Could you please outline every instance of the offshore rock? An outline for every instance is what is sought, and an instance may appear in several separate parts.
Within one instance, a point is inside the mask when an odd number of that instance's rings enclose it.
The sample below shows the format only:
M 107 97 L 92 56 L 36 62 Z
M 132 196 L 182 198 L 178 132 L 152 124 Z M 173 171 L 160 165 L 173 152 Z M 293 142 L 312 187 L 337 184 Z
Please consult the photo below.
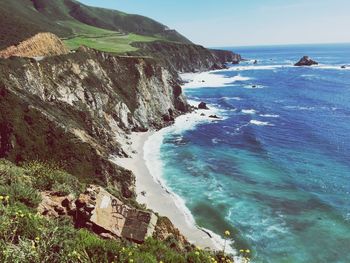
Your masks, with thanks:
M 208 108 L 206 103 L 204 102 L 200 102 L 198 106 L 198 109 L 203 109 L 207 110 L 210 108 Z
M 318 65 L 318 62 L 317 62 L 313 60 L 308 56 L 305 56 L 301 58 L 294 66 L 307 66 Z

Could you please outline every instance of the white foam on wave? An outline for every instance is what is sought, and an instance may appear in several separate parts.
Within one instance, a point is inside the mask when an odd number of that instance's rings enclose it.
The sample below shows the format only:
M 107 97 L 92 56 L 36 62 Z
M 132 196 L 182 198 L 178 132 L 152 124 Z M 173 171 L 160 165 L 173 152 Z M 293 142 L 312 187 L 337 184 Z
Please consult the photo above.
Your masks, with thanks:
M 238 81 L 246 81 L 250 79 L 250 78 L 239 75 L 231 77 L 228 77 L 222 74 L 217 74 L 218 72 L 222 72 L 224 71 L 208 71 L 210 72 L 192 73 L 184 73 L 180 75 L 182 79 L 185 83 L 182 87 L 185 89 L 188 88 L 216 88 L 225 87 Z M 214 72 L 216 73 L 215 75 Z
M 346 66 L 346 68 L 340 68 L 344 65 L 332 65 L 322 64 L 318 64 L 320 65 L 316 65 L 311 68 L 318 69 L 324 69 L 335 70 L 339 70 L 343 71 L 350 70 L 350 66 Z
M 246 85 L 241 87 L 244 87 L 242 88 L 249 89 L 262 89 L 265 87 L 261 85 Z
M 186 205 L 186 201 L 168 188 L 166 182 L 163 177 L 163 163 L 161 157 L 161 147 L 166 135 L 170 133 L 176 135 L 180 135 L 187 130 L 194 129 L 199 124 L 214 120 L 208 117 L 210 115 L 220 115 L 222 111 L 208 104 L 209 110 L 201 110 L 177 117 L 174 124 L 159 131 L 150 136 L 144 145 L 144 159 L 147 167 L 153 179 L 156 183 L 160 184 L 162 188 L 168 192 L 177 208 L 183 213 L 187 224 L 197 227 L 203 231 L 210 234 L 214 244 L 219 248 L 223 247 L 225 241 L 221 236 L 214 233 L 210 230 L 198 227 L 193 216 L 191 212 Z M 227 247 L 227 253 L 236 254 L 236 251 L 231 247 Z M 189 101 L 194 104 L 199 102 L 193 101 Z M 207 116 L 200 116 L 203 112 Z
M 243 109 L 241 112 L 245 114 L 249 114 L 253 115 L 256 114 L 256 110 L 252 109 Z
M 249 123 L 253 125 L 260 126 L 274 126 L 274 125 L 268 122 L 266 122 L 255 120 L 251 120 Z
M 279 65 L 239 65 L 231 67 L 227 70 L 234 71 L 242 71 L 259 70 L 274 70 L 282 68 L 288 68 L 295 67 L 292 65 L 285 65 L 281 64 Z
M 315 107 L 303 106 L 284 106 L 285 109 L 297 110 L 301 110 L 310 111 L 315 110 Z
M 279 118 L 280 116 L 276 114 L 260 114 L 261 117 L 272 118 Z

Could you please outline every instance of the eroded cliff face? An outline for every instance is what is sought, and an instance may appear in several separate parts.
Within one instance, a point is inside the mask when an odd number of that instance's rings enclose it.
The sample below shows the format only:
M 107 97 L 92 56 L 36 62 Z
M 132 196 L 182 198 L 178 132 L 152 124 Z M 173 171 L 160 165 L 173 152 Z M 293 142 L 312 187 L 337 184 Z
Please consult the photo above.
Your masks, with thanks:
M 74 53 L 46 58 L 40 61 L 33 59 L 14 58 L 0 60 L 0 158 L 5 158 L 17 162 L 34 159 L 51 160 L 63 163 L 67 171 L 79 177 L 85 182 L 96 183 L 107 186 L 111 185 L 120 190 L 121 195 L 128 198 L 133 196 L 134 178 L 132 174 L 109 161 L 111 155 L 125 155 L 122 144 L 131 130 L 141 131 L 149 129 L 158 129 L 171 123 L 173 118 L 190 109 L 173 74 L 150 59 L 144 58 L 119 57 L 86 48 L 82 48 Z
M 0 58 L 7 58 L 12 56 L 23 57 L 34 57 L 47 56 L 67 54 L 69 53 L 69 50 L 59 38 L 55 35 L 51 33 L 38 33 L 32 37 L 19 43 L 18 45 L 14 45 L 6 48 L 6 49 L 0 51 Z
M 151 56 L 155 58 L 166 67 L 175 72 L 195 72 L 219 69 L 224 68 L 225 62 L 238 63 L 241 61 L 241 56 L 230 51 L 220 50 L 211 50 L 198 45 L 177 43 L 171 42 L 158 41 L 154 42 L 142 42 L 133 43 L 132 45 L 140 49 L 138 51 L 129 53 L 129 55 L 136 55 Z

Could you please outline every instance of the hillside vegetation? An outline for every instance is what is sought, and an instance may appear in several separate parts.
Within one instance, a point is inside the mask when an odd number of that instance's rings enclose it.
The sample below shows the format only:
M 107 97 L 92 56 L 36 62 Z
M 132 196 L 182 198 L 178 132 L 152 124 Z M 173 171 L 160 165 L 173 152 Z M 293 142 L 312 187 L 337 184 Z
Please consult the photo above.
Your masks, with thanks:
M 171 41 L 185 43 L 191 42 L 175 31 L 169 29 L 164 25 L 146 17 L 135 15 L 130 15 L 119 11 L 87 6 L 76 1 L 68 0 L 14 0 L 10 1 L 0 1 L 0 10 L 1 14 L 0 21 L 1 25 L 0 30 L 0 49 L 15 44 L 40 32 L 51 32 L 65 39 L 69 47 L 74 48 L 80 45 L 84 45 L 104 51 L 113 52 L 118 52 L 135 51 L 137 49 L 129 44 L 136 41 L 147 42 L 157 40 Z
M 219 253 L 217 254 L 197 248 L 189 247 L 182 252 L 177 249 L 176 240 L 172 239 L 161 241 L 149 237 L 142 245 L 134 244 L 126 240 L 106 240 L 85 229 L 76 229 L 69 218 L 51 218 L 45 217 L 38 213 L 36 208 L 41 201 L 40 191 L 54 191 L 60 194 L 72 194 L 77 195 L 83 189 L 83 185 L 73 176 L 61 170 L 58 166 L 37 161 L 25 163 L 20 167 L 0 158 L 0 262 L 7 263 L 18 262 L 25 263 L 36 262 L 49 263 L 76 262 L 105 263 L 110 262 L 135 263 L 156 263 L 160 262 L 179 263 L 191 262 L 195 263 L 212 262 L 223 262 L 228 263 L 233 261 Z

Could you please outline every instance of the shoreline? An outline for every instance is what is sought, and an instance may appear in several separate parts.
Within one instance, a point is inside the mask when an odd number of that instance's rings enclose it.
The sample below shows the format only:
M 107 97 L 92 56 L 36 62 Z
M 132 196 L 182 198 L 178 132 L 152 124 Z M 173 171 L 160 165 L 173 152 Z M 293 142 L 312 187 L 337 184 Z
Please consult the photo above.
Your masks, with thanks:
M 162 216 L 168 217 L 174 225 L 186 238 L 191 243 L 204 249 L 205 248 L 217 251 L 222 250 L 225 241 L 222 237 L 207 229 L 201 228 L 197 225 L 190 211 L 186 206 L 185 201 L 175 193 L 168 189 L 161 173 L 162 165 L 157 154 L 163 141 L 164 135 L 170 132 L 178 132 L 194 128 L 196 124 L 211 121 L 218 121 L 208 117 L 211 114 L 221 114 L 214 110 L 197 110 L 194 112 L 177 117 L 174 124 L 161 130 L 142 133 L 133 133 L 129 136 L 132 143 L 130 146 L 130 158 L 114 158 L 115 163 L 133 172 L 136 178 L 136 185 L 137 202 L 158 213 Z M 227 245 L 226 251 L 231 254 L 236 254 L 234 249 Z M 206 114 L 206 117 L 201 116 L 202 112 Z

